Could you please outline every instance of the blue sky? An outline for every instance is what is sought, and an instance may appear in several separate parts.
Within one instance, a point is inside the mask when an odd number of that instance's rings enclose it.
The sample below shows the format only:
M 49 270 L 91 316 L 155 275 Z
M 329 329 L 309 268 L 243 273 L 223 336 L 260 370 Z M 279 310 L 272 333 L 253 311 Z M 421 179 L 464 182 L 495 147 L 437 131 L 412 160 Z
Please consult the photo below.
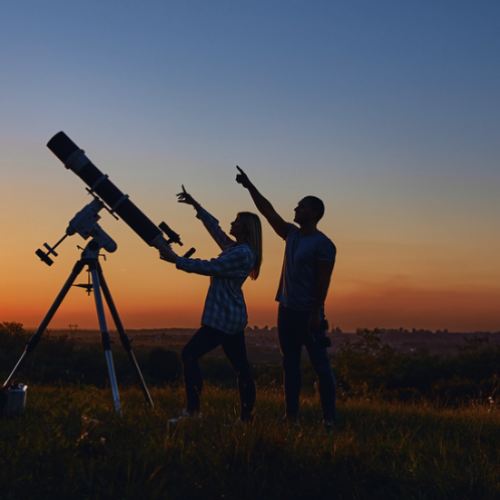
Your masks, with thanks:
M 3 2 L 0 6 L 0 148 L 2 231 L 5 237 L 4 256 L 31 278 L 51 283 L 60 279 L 27 257 L 46 240 L 56 240 L 70 217 L 88 201 L 80 181 L 65 171 L 44 145 L 58 130 L 64 130 L 115 183 L 155 220 L 167 211 L 170 224 L 198 246 L 200 257 L 214 256 L 191 213 L 176 204 L 174 195 L 183 183 L 227 226 L 236 211 L 253 208 L 247 196 L 234 182 L 234 165 L 242 166 L 284 217 L 290 217 L 297 201 L 308 193 L 323 197 L 328 208 L 322 228 L 338 245 L 339 255 L 328 306 L 344 330 L 362 326 L 392 326 L 389 300 L 386 315 L 376 315 L 369 298 L 397 283 L 423 294 L 422 307 L 413 315 L 396 319 L 409 327 L 500 328 L 494 310 L 478 313 L 471 304 L 500 296 L 498 199 L 500 143 L 500 3 L 492 1 L 391 1 L 270 1 L 96 2 L 45 1 Z M 256 318 L 256 323 L 274 321 L 273 302 L 283 245 L 268 231 L 263 284 L 248 293 L 249 308 L 259 309 L 253 295 L 267 297 L 271 308 Z M 424 297 L 430 289 L 445 298 L 477 290 L 475 297 L 458 301 L 440 321 Z M 7 274 L 0 281 L 11 297 L 22 293 L 19 279 Z M 112 224 L 121 248 L 134 238 L 129 229 Z M 154 257 L 136 247 L 140 261 Z M 141 281 L 130 271 L 129 281 Z M 357 300 L 349 316 L 344 311 Z

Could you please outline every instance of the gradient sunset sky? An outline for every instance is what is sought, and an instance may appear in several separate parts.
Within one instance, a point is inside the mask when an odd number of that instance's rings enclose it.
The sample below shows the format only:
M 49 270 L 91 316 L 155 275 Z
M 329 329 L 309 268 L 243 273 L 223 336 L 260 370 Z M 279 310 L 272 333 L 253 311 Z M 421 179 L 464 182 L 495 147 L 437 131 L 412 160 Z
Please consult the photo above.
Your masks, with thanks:
M 294 207 L 303 196 L 313 194 L 323 199 L 327 210 L 319 228 L 336 243 L 338 254 L 325 311 L 331 324 L 349 332 L 361 327 L 448 329 L 452 331 L 500 330 L 500 1 L 318 1 L 271 0 L 237 1 L 42 1 L 27 0 L 0 4 L 0 226 L 1 230 L 0 321 L 17 321 L 32 329 L 38 325 L 67 278 L 85 243 L 78 235 L 65 239 L 51 268 L 43 264 L 34 253 L 46 242 L 52 246 L 63 234 L 71 218 L 91 200 L 81 179 L 66 169 L 46 147 L 47 140 L 62 129 L 155 224 L 164 220 L 180 234 L 186 249 L 195 245 L 198 258 L 212 258 L 219 252 L 190 207 L 176 203 L 181 184 L 228 229 L 238 210 L 256 211 L 247 192 L 234 181 L 238 164 L 285 219 L 292 221 Z M 119 249 L 101 264 L 125 328 L 198 327 L 209 278 L 185 274 L 164 262 L 124 223 L 102 212 L 101 227 L 116 240 Z M 264 263 L 259 280 L 244 285 L 251 326 L 276 325 L 277 306 L 274 300 L 280 272 L 284 243 L 264 225 Z M 50 326 L 55 329 L 78 323 L 79 328 L 99 328 L 93 299 L 77 288 L 71 290 Z M 77 282 L 88 280 L 85 271 Z

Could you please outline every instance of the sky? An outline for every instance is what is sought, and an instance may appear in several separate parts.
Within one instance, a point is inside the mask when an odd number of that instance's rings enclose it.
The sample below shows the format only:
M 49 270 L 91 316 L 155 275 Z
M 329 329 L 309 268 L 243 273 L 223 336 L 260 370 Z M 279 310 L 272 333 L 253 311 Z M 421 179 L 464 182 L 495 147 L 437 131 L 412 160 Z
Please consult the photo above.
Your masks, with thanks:
M 294 206 L 306 195 L 319 196 L 327 207 L 319 227 L 337 246 L 337 259 L 325 308 L 331 326 L 349 332 L 365 327 L 470 331 L 500 331 L 500 196 L 500 3 L 496 1 L 427 0 L 417 1 L 255 0 L 111 1 L 28 1 L 0 3 L 0 231 L 0 321 L 16 321 L 31 329 L 38 326 L 65 282 L 86 243 L 79 235 L 70 236 L 59 246 L 51 268 L 42 263 L 34 253 L 46 243 L 53 245 L 63 236 L 70 219 L 91 201 L 83 183 L 45 147 L 50 138 L 62 129 L 112 181 L 155 223 L 166 222 L 181 235 L 184 248 L 197 247 L 196 258 L 210 259 L 219 251 L 189 206 L 176 203 L 182 184 L 227 230 L 238 211 L 256 211 L 248 193 L 234 181 L 238 164 L 285 220 L 292 221 Z M 102 210 L 99 224 L 116 242 L 119 250 L 101 259 L 104 273 L 125 328 L 199 327 L 209 278 L 183 273 L 164 261 L 126 224 Z M 259 280 L 244 283 L 250 326 L 276 325 L 276 294 L 285 243 L 264 223 L 264 259 Z M 95 302 L 81 288 L 69 291 L 49 327 L 98 328 Z M 85 270 L 76 282 L 87 282 Z

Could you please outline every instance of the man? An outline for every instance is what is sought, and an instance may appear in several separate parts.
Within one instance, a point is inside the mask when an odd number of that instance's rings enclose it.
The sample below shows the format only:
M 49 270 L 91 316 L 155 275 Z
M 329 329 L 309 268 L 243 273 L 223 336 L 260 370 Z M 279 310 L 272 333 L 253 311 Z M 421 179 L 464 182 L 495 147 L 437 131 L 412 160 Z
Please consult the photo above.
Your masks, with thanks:
M 324 305 L 335 261 L 336 251 L 335 245 L 321 232 L 317 229 L 317 225 L 324 213 L 324 206 L 321 200 L 312 196 L 308 196 L 299 201 L 295 211 L 294 224 L 288 223 L 277 213 L 269 201 L 257 190 L 243 170 L 237 167 L 239 172 L 235 180 L 248 190 L 257 208 L 278 235 L 286 241 L 283 267 L 276 299 L 279 303 L 278 320 L 278 333 L 283 366 L 286 410 L 285 421 L 293 425 L 298 425 L 299 401 L 302 380 L 301 367 L 301 358 L 302 346 L 305 345 L 312 365 L 318 378 L 319 389 L 323 415 L 323 426 L 326 431 L 332 430 L 335 417 L 335 382 L 325 344 L 326 334 L 323 326 L 324 320 Z

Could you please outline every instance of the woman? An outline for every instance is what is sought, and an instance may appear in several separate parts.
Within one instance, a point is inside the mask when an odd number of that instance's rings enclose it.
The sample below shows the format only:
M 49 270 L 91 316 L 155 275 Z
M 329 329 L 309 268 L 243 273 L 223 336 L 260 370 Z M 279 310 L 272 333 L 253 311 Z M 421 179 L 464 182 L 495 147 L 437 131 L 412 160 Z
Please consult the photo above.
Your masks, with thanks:
M 210 260 L 191 259 L 179 257 L 169 248 L 160 250 L 160 258 L 175 264 L 177 268 L 187 272 L 210 276 L 210 284 L 201 321 L 201 328 L 196 332 L 183 349 L 182 356 L 187 403 L 187 407 L 177 419 L 170 420 L 171 424 L 190 417 L 201 419 L 200 406 L 200 397 L 203 385 L 203 380 L 198 361 L 203 355 L 221 345 L 237 376 L 241 407 L 240 421 L 248 421 L 253 419 L 252 413 L 255 400 L 255 387 L 247 358 L 244 331 L 248 317 L 242 289 L 243 284 L 248 276 L 254 280 L 258 277 L 262 259 L 262 232 L 260 220 L 257 215 L 247 212 L 238 213 L 235 220 L 231 224 L 230 234 L 233 238 L 226 235 L 220 227 L 218 221 L 205 210 L 185 190 L 183 185 L 183 191 L 177 195 L 179 202 L 191 205 L 195 208 L 198 217 L 223 251 L 218 257 Z

